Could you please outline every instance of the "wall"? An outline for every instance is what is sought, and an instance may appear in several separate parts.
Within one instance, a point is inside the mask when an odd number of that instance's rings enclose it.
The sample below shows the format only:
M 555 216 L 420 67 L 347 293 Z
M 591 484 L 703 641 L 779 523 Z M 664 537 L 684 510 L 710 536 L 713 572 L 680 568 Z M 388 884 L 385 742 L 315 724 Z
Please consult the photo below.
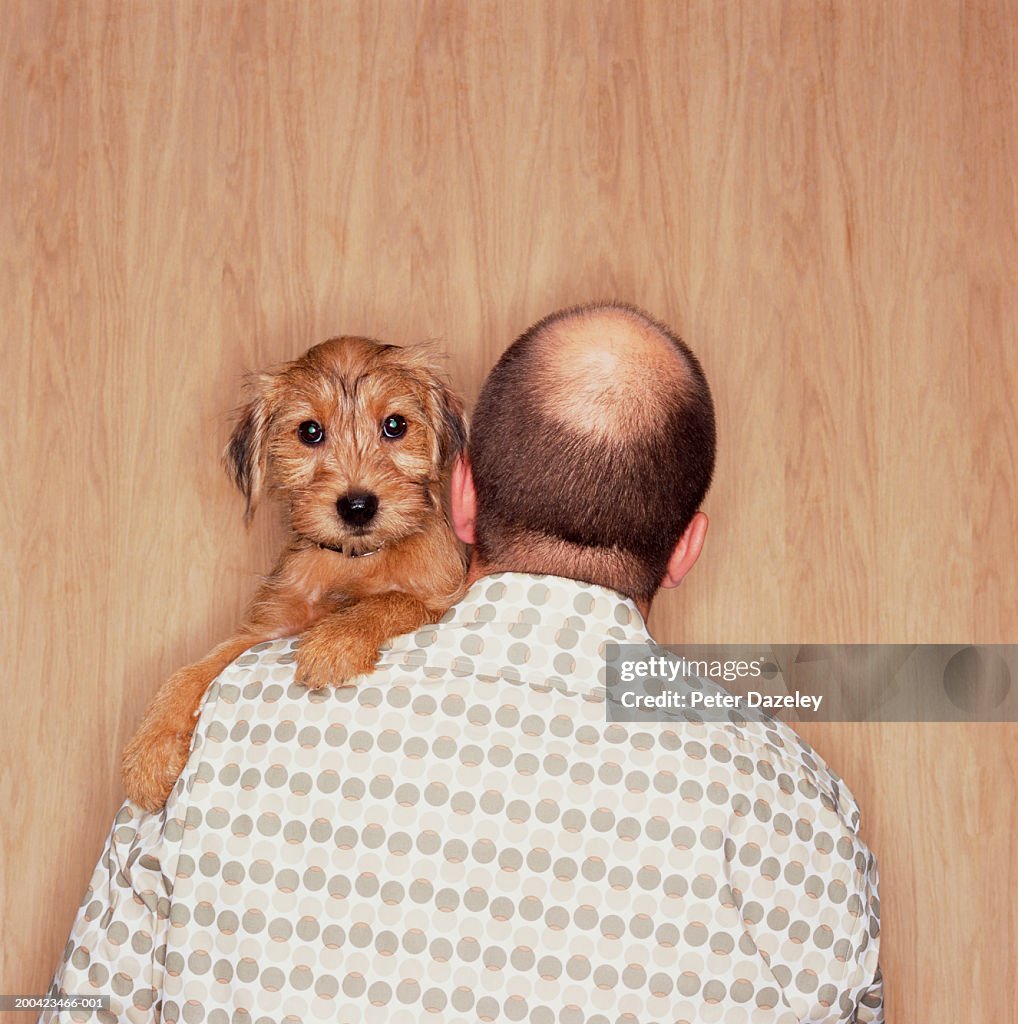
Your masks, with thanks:
M 664 641 L 1017 641 L 1016 459 L 1014 6 L 1000 2 L 686 2 L 238 3 L 5 0 L 0 42 L 3 433 L 4 668 L 2 990 L 43 992 L 121 794 L 116 760 L 157 683 L 229 631 L 282 536 L 267 515 L 248 533 L 219 461 L 242 373 L 291 356 L 334 333 L 366 333 L 399 343 L 436 338 L 456 384 L 472 402 L 491 361 L 528 322 L 561 305 L 608 295 L 632 300 L 671 323 L 700 354 L 717 393 L 721 447 L 707 549 L 693 576 L 656 606 L 652 626 Z M 807 734 L 850 782 L 865 810 L 865 833 L 882 860 L 885 970 L 894 1021 L 1003 1020 L 1015 1004 L 1016 726 L 854 726 L 812 726 Z

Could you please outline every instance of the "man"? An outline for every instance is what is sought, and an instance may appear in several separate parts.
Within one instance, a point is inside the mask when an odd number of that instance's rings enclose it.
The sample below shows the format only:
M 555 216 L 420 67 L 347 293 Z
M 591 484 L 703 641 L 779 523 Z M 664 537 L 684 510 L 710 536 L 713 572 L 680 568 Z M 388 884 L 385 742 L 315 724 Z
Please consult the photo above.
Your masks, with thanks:
M 310 693 L 292 684 L 294 639 L 262 644 L 235 661 L 208 693 L 184 782 L 161 817 L 122 808 L 76 923 L 54 988 L 74 994 L 111 994 L 111 1019 L 177 1021 L 528 1021 L 532 1024 L 635 1024 L 648 1021 L 882 1021 L 876 863 L 858 835 L 858 811 L 850 794 L 819 757 L 782 724 L 607 723 L 604 644 L 650 642 L 644 621 L 656 590 L 679 585 L 700 555 L 708 522 L 699 510 L 713 473 L 715 434 L 710 390 L 695 356 L 665 327 L 629 305 L 601 304 L 562 311 L 539 322 L 508 349 L 490 375 L 474 412 L 468 458 L 456 467 L 451 494 L 455 531 L 472 549 L 469 592 L 439 624 L 395 640 L 372 675 L 353 687 Z

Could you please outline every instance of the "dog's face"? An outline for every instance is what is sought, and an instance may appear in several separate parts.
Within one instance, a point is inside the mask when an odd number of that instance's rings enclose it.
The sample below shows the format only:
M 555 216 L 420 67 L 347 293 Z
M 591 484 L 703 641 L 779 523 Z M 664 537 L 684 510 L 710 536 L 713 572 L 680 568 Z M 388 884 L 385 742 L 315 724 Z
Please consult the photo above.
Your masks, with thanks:
M 225 453 L 226 463 L 246 499 L 249 519 L 263 490 L 275 493 L 288 503 L 291 525 L 297 534 L 352 555 L 365 554 L 419 531 L 428 516 L 438 511 L 442 478 L 466 441 L 462 403 L 439 378 L 422 352 L 353 337 L 341 337 L 324 342 L 275 372 L 257 376 L 253 397 L 241 414 Z

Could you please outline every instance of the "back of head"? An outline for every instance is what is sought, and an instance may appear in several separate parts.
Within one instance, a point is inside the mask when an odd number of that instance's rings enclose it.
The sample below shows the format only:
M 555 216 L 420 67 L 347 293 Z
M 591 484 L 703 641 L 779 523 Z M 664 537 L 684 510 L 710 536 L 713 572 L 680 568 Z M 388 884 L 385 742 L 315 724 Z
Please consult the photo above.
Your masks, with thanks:
M 619 303 L 603 303 L 566 309 L 540 320 L 507 349 L 488 377 L 473 414 L 469 452 L 477 498 L 476 549 L 481 564 L 506 570 L 562 575 L 609 587 L 638 600 L 649 600 L 660 585 L 671 552 L 705 496 L 712 477 L 715 457 L 715 420 L 710 390 L 699 362 L 687 346 L 666 327 L 634 307 Z

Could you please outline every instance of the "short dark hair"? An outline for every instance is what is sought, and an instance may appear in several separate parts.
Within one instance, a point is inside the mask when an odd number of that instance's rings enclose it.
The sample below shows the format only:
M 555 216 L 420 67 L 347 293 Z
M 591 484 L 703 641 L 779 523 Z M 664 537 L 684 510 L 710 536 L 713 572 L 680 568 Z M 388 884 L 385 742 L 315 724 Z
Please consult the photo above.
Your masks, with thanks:
M 671 552 L 705 497 L 713 475 L 716 447 L 715 415 L 709 386 L 699 361 L 686 344 L 667 327 L 634 306 L 616 301 L 561 309 L 533 325 L 508 348 L 488 376 L 473 413 L 468 451 L 477 495 L 476 546 L 482 563 L 512 568 L 533 545 L 559 553 L 558 565 L 541 567 L 523 561 L 520 571 L 553 572 L 610 587 L 639 600 L 651 598 L 662 581 Z M 606 417 L 613 422 L 625 404 L 626 429 L 588 430 L 569 425 L 549 414 L 549 390 L 565 395 L 584 386 L 583 378 L 569 375 L 569 368 L 549 371 L 549 361 L 564 327 L 596 318 L 603 313 L 652 342 L 675 369 L 662 390 L 641 369 L 636 385 L 651 401 L 634 403 L 614 392 L 610 377 L 590 409 L 591 422 Z

